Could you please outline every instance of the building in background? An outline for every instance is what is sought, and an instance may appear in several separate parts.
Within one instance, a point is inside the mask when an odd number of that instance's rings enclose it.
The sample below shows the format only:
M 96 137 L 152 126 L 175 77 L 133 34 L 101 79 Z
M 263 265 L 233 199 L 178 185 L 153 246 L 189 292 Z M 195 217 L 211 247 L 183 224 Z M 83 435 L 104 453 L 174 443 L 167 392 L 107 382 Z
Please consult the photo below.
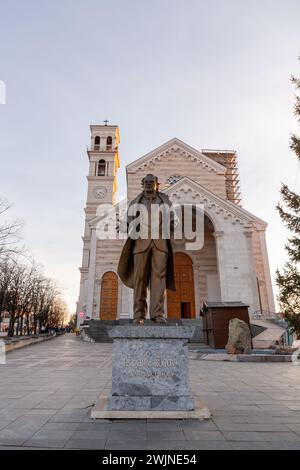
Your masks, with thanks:
M 199 317 L 203 302 L 234 302 L 241 301 L 249 306 L 250 317 L 260 313 L 267 316 L 275 310 L 265 235 L 267 223 L 243 208 L 239 184 L 239 176 L 236 151 L 197 150 L 178 139 L 174 138 L 126 166 L 127 188 L 127 196 L 130 201 L 141 191 L 141 180 L 147 173 L 158 175 L 161 191 L 166 192 L 173 203 L 180 204 L 190 204 L 203 203 L 205 211 L 205 222 L 204 245 L 202 249 L 194 251 L 185 251 L 185 240 L 174 240 L 176 288 L 176 292 L 167 291 L 165 310 L 169 318 L 195 318 Z M 108 125 L 91 125 L 91 146 L 87 152 L 89 160 L 88 191 L 85 212 L 85 229 L 83 239 L 83 255 L 82 259 L 80 289 L 77 311 L 83 318 L 109 320 L 133 317 L 133 291 L 124 286 L 117 274 L 117 267 L 124 240 L 97 240 L 96 229 L 98 219 L 96 212 L 99 205 L 108 203 L 115 204 L 117 188 L 117 173 L 120 163 L 118 148 L 120 139 L 118 126 Z

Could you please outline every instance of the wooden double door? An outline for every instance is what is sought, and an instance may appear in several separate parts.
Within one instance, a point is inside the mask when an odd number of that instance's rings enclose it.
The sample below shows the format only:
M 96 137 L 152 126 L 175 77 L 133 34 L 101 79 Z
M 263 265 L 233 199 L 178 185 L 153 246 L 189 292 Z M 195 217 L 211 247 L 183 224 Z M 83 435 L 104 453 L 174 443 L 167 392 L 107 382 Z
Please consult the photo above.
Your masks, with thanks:
M 195 318 L 195 304 L 194 285 L 193 266 L 191 258 L 184 253 L 178 252 L 174 256 L 174 270 L 176 286 L 176 291 L 167 290 L 167 317 L 175 319 L 188 318 Z
M 101 288 L 100 311 L 100 320 L 116 320 L 117 316 L 118 300 L 118 279 L 117 275 L 113 272 L 107 272 L 102 276 Z

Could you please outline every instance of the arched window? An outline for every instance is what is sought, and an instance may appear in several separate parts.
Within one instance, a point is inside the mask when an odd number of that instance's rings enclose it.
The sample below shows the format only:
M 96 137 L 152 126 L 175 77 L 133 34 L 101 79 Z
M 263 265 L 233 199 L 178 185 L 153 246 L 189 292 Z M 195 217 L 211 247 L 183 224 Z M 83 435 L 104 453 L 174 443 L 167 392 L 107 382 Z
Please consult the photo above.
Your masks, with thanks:
M 100 136 L 96 136 L 94 142 L 94 150 L 99 150 L 100 146 Z
M 107 143 L 106 148 L 107 150 L 111 150 L 112 148 L 112 138 L 113 137 L 109 136 L 107 138 Z
M 105 176 L 106 170 L 106 164 L 105 160 L 101 159 L 100 161 L 99 159 L 98 166 L 98 170 L 97 175 L 100 176 Z

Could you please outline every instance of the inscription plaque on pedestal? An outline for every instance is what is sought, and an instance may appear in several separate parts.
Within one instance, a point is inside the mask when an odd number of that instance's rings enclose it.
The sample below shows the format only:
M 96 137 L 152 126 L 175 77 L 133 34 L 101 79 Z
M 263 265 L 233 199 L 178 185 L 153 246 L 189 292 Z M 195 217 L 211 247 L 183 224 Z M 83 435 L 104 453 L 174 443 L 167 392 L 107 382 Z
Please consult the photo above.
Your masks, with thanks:
M 113 327 L 108 334 L 114 339 L 113 348 L 112 390 L 107 405 L 107 410 L 119 410 L 138 411 L 142 410 L 181 411 L 192 411 L 195 405 L 191 393 L 188 371 L 188 340 L 193 334 L 193 327 L 185 326 L 150 326 L 127 325 Z

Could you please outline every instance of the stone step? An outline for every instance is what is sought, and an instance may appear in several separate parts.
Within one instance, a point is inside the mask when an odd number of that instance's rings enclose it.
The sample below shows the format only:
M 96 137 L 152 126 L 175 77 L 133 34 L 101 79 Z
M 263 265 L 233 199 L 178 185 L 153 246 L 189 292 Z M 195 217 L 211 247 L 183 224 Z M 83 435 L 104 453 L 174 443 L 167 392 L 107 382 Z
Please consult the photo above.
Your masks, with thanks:
M 190 341 L 192 343 L 204 343 L 203 326 L 203 322 L 202 318 L 198 318 L 196 319 L 181 319 L 182 324 L 184 325 L 188 325 L 192 323 L 195 327 L 195 331 L 193 336 Z

